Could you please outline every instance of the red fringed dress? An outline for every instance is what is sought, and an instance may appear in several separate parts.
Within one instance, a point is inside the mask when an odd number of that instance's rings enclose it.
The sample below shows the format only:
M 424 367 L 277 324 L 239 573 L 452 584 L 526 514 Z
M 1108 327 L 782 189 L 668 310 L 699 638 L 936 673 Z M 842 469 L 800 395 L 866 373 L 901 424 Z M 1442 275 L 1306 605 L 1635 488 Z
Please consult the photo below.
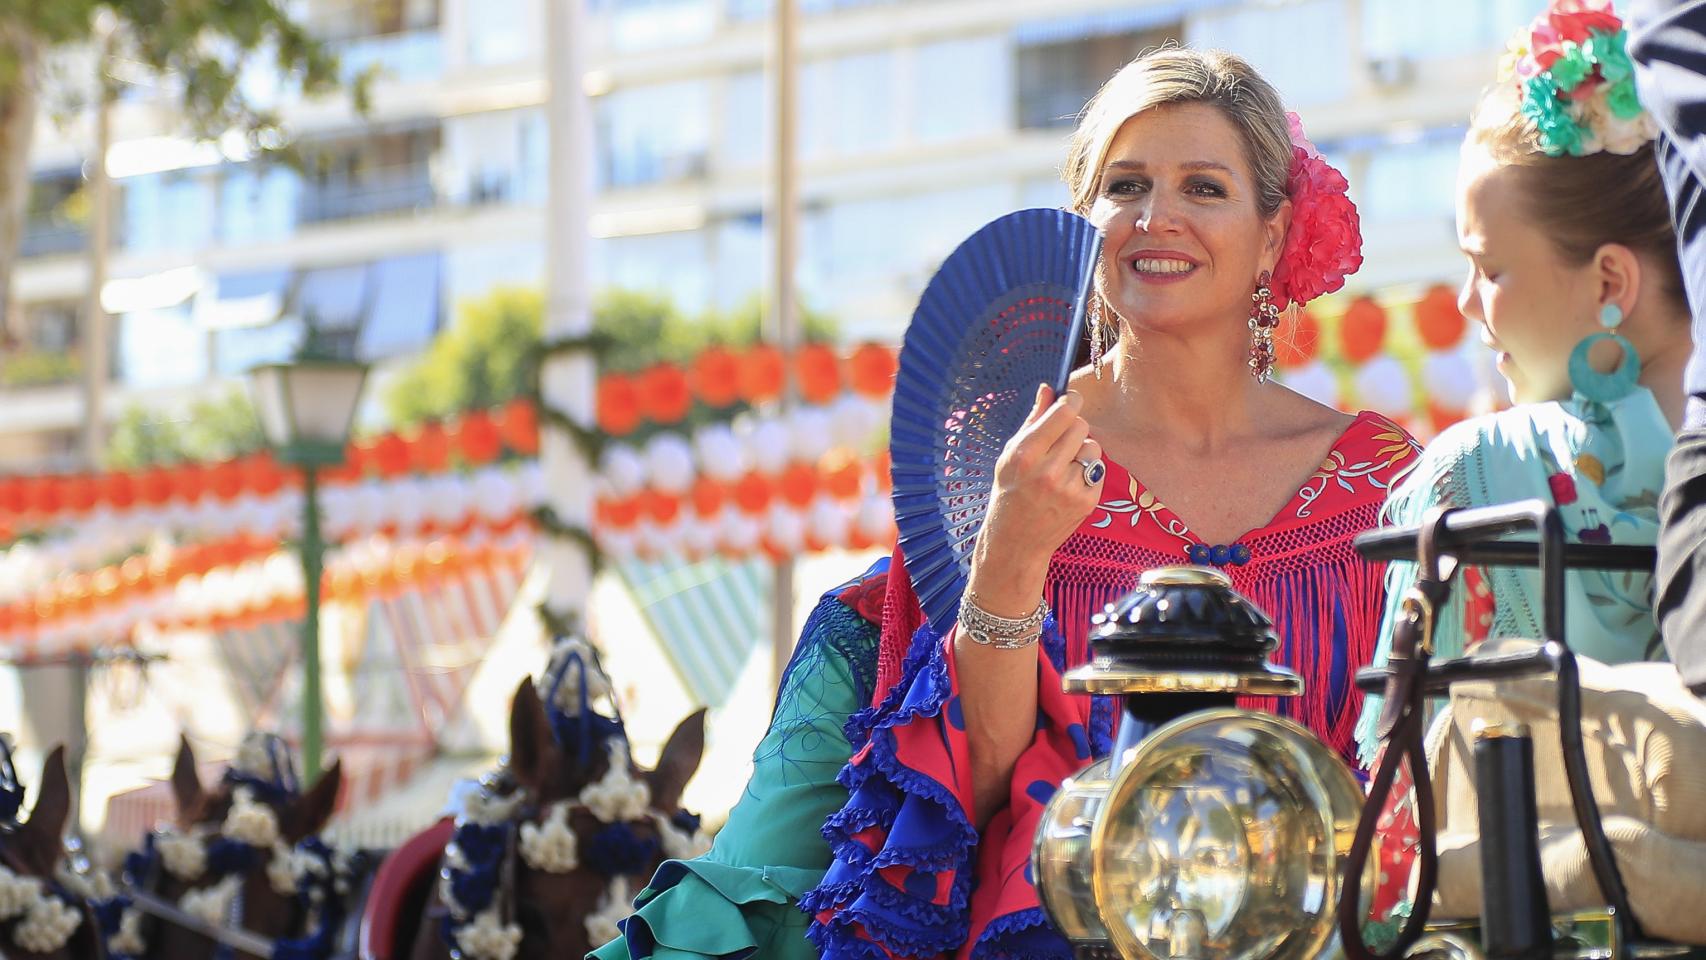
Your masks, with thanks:
M 1060 675 L 1086 659 L 1089 616 L 1136 585 L 1137 576 L 1146 569 L 1191 562 L 1216 564 L 1273 619 L 1283 643 L 1275 658 L 1304 676 L 1307 693 L 1294 701 L 1250 697 L 1243 705 L 1278 712 L 1302 722 L 1349 759 L 1362 699 L 1351 678 L 1373 655 L 1383 604 L 1384 568 L 1363 562 L 1352 549 L 1353 536 L 1376 525 L 1389 486 L 1415 461 L 1416 445 L 1400 426 L 1365 411 L 1342 434 L 1321 466 L 1269 523 L 1229 545 L 1206 545 L 1125 470 L 1110 461 L 1103 501 L 1053 557 L 1045 591 L 1053 612 L 1040 642 L 1036 737 L 1018 758 L 1008 803 L 980 833 L 972 826 L 969 756 L 948 629 L 925 623 L 905 575 L 889 576 L 874 704 L 847 723 L 854 755 L 840 777 L 850 801 L 823 826 L 835 858 L 822 883 L 801 900 L 813 920 L 810 936 L 826 958 L 1070 958 L 1069 946 L 1049 925 L 1038 904 L 1028 869 L 1031 844 L 1041 810 L 1062 780 L 1111 748 L 1115 711 L 1112 699 L 1063 694 Z

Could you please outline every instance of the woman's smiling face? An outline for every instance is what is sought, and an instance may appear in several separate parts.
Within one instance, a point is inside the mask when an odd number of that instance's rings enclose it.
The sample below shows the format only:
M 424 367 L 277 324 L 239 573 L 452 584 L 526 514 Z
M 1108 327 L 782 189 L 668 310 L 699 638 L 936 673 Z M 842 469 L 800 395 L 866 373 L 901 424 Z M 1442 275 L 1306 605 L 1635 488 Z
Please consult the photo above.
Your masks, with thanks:
M 1217 107 L 1198 103 L 1182 103 L 1147 110 L 1126 120 L 1108 146 L 1089 219 L 1106 233 L 1100 293 L 1118 315 L 1139 330 L 1182 331 L 1214 322 L 1244 325 L 1258 274 L 1272 269 L 1282 247 L 1290 210 L 1287 204 L 1266 220 L 1260 213 L 1256 182 L 1239 131 Z

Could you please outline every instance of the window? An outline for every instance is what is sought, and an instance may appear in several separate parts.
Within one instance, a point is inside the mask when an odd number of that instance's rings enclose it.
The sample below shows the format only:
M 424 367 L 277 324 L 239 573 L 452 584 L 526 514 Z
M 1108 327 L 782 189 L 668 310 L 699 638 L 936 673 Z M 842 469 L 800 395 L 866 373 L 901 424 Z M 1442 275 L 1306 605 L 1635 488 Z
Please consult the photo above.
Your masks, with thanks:
M 610 5 L 609 36 L 612 48 L 619 51 L 634 51 L 684 45 L 705 39 L 715 31 L 718 10 L 712 0 L 621 0 Z
M 440 21 L 440 0 L 327 0 L 310 3 L 307 18 L 315 33 L 323 39 L 336 42 L 437 28 Z
M 1183 26 L 1169 7 L 1170 20 L 1158 20 L 1154 9 L 1043 21 L 1021 25 L 1017 34 L 1017 119 L 1021 128 L 1071 127 L 1087 101 L 1113 73 L 1145 50 L 1181 36 Z
M 541 203 L 545 198 L 549 143 L 543 111 L 538 108 L 484 112 L 445 119 L 445 164 L 440 174 L 447 192 L 455 202 L 471 204 Z
M 146 388 L 182 386 L 198 383 L 208 377 L 208 334 L 195 323 L 190 304 L 186 303 L 176 307 L 127 313 L 117 318 L 119 355 L 117 369 L 122 382 L 131 387 Z
M 282 361 L 301 345 L 306 328 L 314 330 L 317 338 L 338 353 L 370 361 L 421 349 L 442 326 L 442 259 L 436 252 L 370 262 L 309 269 L 287 279 L 281 271 L 219 277 L 216 302 L 197 307 L 202 329 L 214 329 L 214 368 L 222 375 L 237 375 L 258 363 Z
M 259 164 L 229 168 L 221 182 L 219 210 L 219 236 L 226 243 L 251 243 L 271 241 L 288 237 L 295 229 L 301 182 L 294 172 L 281 166 Z
M 731 76 L 724 82 L 721 139 L 718 162 L 724 167 L 738 169 L 759 167 L 765 162 L 769 140 L 770 110 L 767 81 L 761 70 L 748 70 Z
M 594 289 L 614 288 L 652 293 L 667 297 L 687 314 L 696 314 L 710 304 L 710 289 L 708 236 L 703 230 L 617 237 L 595 240 L 592 245 L 592 273 Z
M 215 208 L 216 189 L 214 180 L 202 170 L 179 170 L 127 178 L 120 181 L 122 226 L 120 231 L 125 249 L 141 252 L 196 250 L 212 240 L 216 223 Z
M 461 19 L 465 38 L 465 60 L 472 66 L 487 66 L 520 62 L 536 58 L 542 53 L 544 44 L 542 29 L 545 14 L 542 0 L 460 0 L 463 12 Z
M 1425 59 L 1477 53 L 1500 49 L 1514 30 L 1528 22 L 1545 7 L 1545 0 L 1433 0 L 1427 3 L 1417 3 L 1412 0 L 1364 0 L 1362 34 L 1365 55 L 1371 58 L 1399 57 Z
M 799 106 L 800 153 L 803 159 L 829 155 L 853 155 L 891 147 L 897 139 L 893 55 L 888 49 L 807 63 L 801 71 L 801 96 Z
M 1352 194 L 1370 222 L 1435 218 L 1452 219 L 1462 130 L 1439 131 L 1423 142 L 1383 144 L 1368 151 L 1364 186 L 1359 195 Z
M 596 101 L 595 111 L 598 126 L 599 174 L 601 186 L 621 188 L 701 178 L 705 173 L 709 136 L 709 85 L 704 81 L 688 81 L 618 89 Z
M 20 253 L 23 257 L 75 253 L 84 249 L 86 242 L 85 224 L 86 198 L 82 191 L 83 181 L 80 170 L 74 168 L 34 174 L 30 181 Z
M 917 47 L 914 53 L 913 89 L 914 93 L 914 135 L 921 141 L 938 142 L 998 132 L 1008 127 L 1007 110 L 1012 100 L 1012 66 L 1005 37 L 994 35 L 926 43 Z
M 1207 10 L 1193 16 L 1187 30 L 1187 41 L 1194 46 L 1223 49 L 1245 58 L 1280 91 L 1288 106 L 1334 101 L 1348 94 L 1352 67 L 1347 28 L 1346 0 L 1303 0 L 1276 7 L 1257 5 L 1221 10 Z
M 326 140 L 303 146 L 309 172 L 300 197 L 298 217 L 304 224 L 385 215 L 429 207 L 437 202 L 437 191 L 430 174 L 430 160 L 440 151 L 441 129 L 435 126 L 394 129 L 352 139 Z

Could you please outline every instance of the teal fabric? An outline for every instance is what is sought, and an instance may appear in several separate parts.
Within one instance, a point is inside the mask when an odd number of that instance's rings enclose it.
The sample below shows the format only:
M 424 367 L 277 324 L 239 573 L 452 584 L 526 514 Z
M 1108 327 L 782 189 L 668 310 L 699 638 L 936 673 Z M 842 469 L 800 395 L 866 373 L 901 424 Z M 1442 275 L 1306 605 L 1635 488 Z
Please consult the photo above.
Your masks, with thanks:
M 1591 401 L 1578 394 L 1567 401 L 1523 405 L 1456 424 L 1439 435 L 1388 499 L 1385 520 L 1394 525 L 1417 524 L 1431 506 L 1479 507 L 1538 497 L 1558 504 L 1569 539 L 1651 546 L 1657 537 L 1657 502 L 1674 433 L 1650 391 L 1639 388 L 1609 404 Z M 1642 572 L 1567 571 L 1565 622 L 1568 642 L 1576 652 L 1609 664 L 1664 658 L 1651 608 L 1651 576 Z M 1538 637 L 1541 588 L 1537 570 L 1502 567 L 1481 570 L 1495 604 L 1488 637 Z M 1394 562 L 1388 570 L 1385 611 L 1375 663 L 1384 663 L 1403 597 L 1416 575 L 1414 562 Z M 1448 659 L 1466 652 L 1463 591 L 1454 590 L 1448 607 L 1435 617 L 1435 659 Z M 1359 752 L 1364 764 L 1373 759 L 1381 697 L 1368 697 L 1357 729 Z
M 588 955 L 597 960 L 716 958 L 738 960 L 750 957 L 808 960 L 817 954 L 805 935 L 808 919 L 796 906 L 799 896 L 819 883 L 831 860 L 829 847 L 819 832 L 826 818 L 845 804 L 849 794 L 835 779 L 852 751 L 842 729 L 850 714 L 869 704 L 879 630 L 833 597 L 825 597 L 809 619 L 784 678 L 768 732 L 755 751 L 753 776 L 707 855 L 689 861 L 666 861 L 635 900 L 635 913 L 625 922 L 623 936 Z

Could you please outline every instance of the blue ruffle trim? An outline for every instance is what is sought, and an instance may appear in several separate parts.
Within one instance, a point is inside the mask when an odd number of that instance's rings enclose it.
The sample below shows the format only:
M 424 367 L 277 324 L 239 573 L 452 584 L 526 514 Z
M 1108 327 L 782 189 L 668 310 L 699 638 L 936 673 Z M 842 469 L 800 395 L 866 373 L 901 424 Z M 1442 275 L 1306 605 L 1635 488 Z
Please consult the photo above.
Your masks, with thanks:
M 1071 960 L 1073 952 L 1069 942 L 1054 929 L 1041 908 L 1030 908 L 994 918 L 984 930 L 972 952 L 973 960 Z
M 840 906 L 829 924 L 813 921 L 807 934 L 827 960 L 863 960 L 883 957 L 881 949 L 853 934 L 854 924 L 892 953 L 904 956 L 931 956 L 957 948 L 967 937 L 967 906 L 977 834 L 954 792 L 931 777 L 904 765 L 897 756 L 894 729 L 913 721 L 938 717 L 952 692 L 941 636 L 926 623 L 913 637 L 900 679 L 876 710 L 853 715 L 847 723 L 849 739 L 857 745 L 868 739 L 871 749 L 862 763 L 845 766 L 838 779 L 850 791 L 849 803 L 826 821 L 823 833 L 836 857 L 821 884 L 801 898 L 800 907 L 809 914 Z M 926 876 L 952 870 L 954 877 L 946 905 L 933 903 L 934 883 L 928 896 L 895 887 L 876 873 L 883 867 L 905 865 Z M 882 849 L 873 852 L 852 837 L 861 830 L 879 825 L 890 829 Z M 930 839 L 928 843 L 901 844 L 900 835 Z

